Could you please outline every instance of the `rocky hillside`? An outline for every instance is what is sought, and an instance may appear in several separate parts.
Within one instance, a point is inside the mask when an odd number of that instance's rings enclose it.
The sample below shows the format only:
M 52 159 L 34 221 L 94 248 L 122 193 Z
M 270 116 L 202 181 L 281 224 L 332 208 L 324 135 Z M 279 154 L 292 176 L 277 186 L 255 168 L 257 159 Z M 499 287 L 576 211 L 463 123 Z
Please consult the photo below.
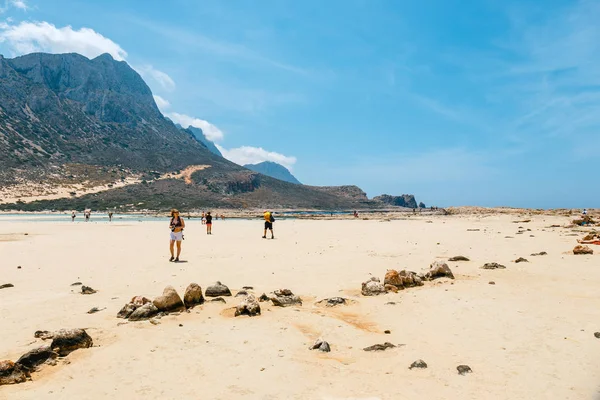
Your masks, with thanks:
M 301 184 L 291 173 L 288 169 L 281 165 L 274 162 L 266 161 L 256 164 L 250 164 L 244 165 L 244 167 L 251 170 L 283 181 L 292 183 L 297 184 Z
M 404 194 L 400 196 L 395 196 L 384 194 L 373 198 L 374 201 L 380 202 L 387 205 L 411 208 L 417 208 L 417 203 L 415 199 L 414 195 Z
M 202 129 L 196 127 L 190 126 L 188 128 L 184 128 L 179 124 L 175 124 L 179 129 L 183 130 L 192 135 L 212 153 L 221 157 L 223 157 L 221 153 L 213 142 L 207 139 Z
M 51 55 L 37 53 L 11 59 L 0 57 L 0 184 L 4 193 L 17 185 L 58 186 L 67 187 L 65 195 L 49 200 L 3 204 L 0 208 L 26 210 L 117 207 L 157 209 L 213 206 L 250 207 L 297 207 L 331 209 L 336 208 L 376 207 L 381 203 L 368 201 L 359 188 L 318 188 L 284 182 L 246 169 L 228 161 L 211 151 L 195 137 L 193 131 L 179 129 L 158 110 L 149 87 L 127 63 L 116 61 L 106 54 L 90 60 L 78 54 Z M 107 188 L 85 195 L 79 191 L 70 191 L 69 187 L 83 182 L 90 187 L 99 181 Z

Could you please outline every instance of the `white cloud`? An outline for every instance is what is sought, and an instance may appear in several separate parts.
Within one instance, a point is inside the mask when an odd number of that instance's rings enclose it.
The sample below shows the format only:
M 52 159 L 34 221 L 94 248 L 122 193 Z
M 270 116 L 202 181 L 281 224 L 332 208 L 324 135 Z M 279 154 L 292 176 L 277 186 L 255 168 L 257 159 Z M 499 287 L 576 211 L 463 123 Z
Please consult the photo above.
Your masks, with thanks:
M 135 69 L 145 78 L 149 78 L 153 80 L 157 83 L 164 89 L 168 91 L 173 91 L 176 85 L 173 79 L 169 75 L 162 71 L 156 69 L 151 65 L 144 65 Z
M 153 95 L 155 101 L 159 109 L 162 112 L 167 109 L 170 108 L 170 102 L 167 100 L 158 95 Z
M 278 163 L 284 166 L 290 170 L 297 161 L 296 157 L 284 155 L 276 152 L 268 151 L 260 147 L 255 147 L 245 146 L 229 149 L 224 148 L 221 146 L 217 145 L 219 150 L 225 158 L 239 165 L 254 164 L 266 161 L 270 161 Z
M 207 121 L 189 116 L 184 114 L 180 114 L 175 112 L 165 114 L 165 115 L 175 122 L 178 123 L 184 127 L 188 127 L 191 126 L 202 129 L 204 135 L 208 140 L 213 141 L 219 141 L 223 139 L 224 135 L 222 131 L 218 128 L 212 124 Z
M 8 2 L 10 3 L 15 7 L 20 9 L 25 10 L 29 9 L 29 7 L 24 0 L 12 0 Z
M 118 44 L 89 28 L 83 28 L 76 30 L 69 26 L 58 28 L 54 25 L 46 22 L 22 22 L 17 25 L 4 24 L 0 29 L 0 42 L 5 43 L 15 54 L 25 54 L 33 52 L 40 52 L 61 53 L 76 52 L 89 58 L 93 58 L 104 53 L 108 53 L 115 59 L 121 61 L 127 57 L 127 53 Z

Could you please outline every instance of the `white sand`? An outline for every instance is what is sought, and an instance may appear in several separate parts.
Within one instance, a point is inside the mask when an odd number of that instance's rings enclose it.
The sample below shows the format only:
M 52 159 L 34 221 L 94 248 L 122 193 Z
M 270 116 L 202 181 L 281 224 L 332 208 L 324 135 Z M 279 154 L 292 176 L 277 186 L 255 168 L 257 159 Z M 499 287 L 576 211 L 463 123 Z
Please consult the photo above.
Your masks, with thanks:
M 368 221 L 276 221 L 276 240 L 262 240 L 262 221 L 215 221 L 212 236 L 207 236 L 198 220 L 188 222 L 181 264 L 168 263 L 168 223 L 33 223 L 0 221 L 0 284 L 12 282 L 16 287 L 0 290 L 0 359 L 14 359 L 43 342 L 33 337 L 34 331 L 85 327 L 94 340 L 94 348 L 74 352 L 56 366 L 47 366 L 28 383 L 0 387 L 0 399 L 330 399 L 353 398 L 406 399 L 592 399 L 600 396 L 600 341 L 592 334 L 600 329 L 600 245 L 593 256 L 575 256 L 568 253 L 576 243 L 569 229 L 547 227 L 552 224 L 566 224 L 567 218 L 535 216 L 530 224 L 513 224 L 513 216 L 437 217 L 429 224 L 424 217 L 390 222 Z M 156 297 L 167 284 L 176 287 L 181 295 L 191 281 L 203 287 L 219 279 L 235 292 L 249 284 L 257 294 L 287 287 L 305 299 L 303 307 L 279 309 L 262 302 L 263 316 L 232 318 L 230 309 L 240 298 L 227 298 L 227 304 L 206 304 L 184 314 L 165 317 L 156 327 L 147 321 L 120 325 L 115 313 L 134 295 Z M 387 268 L 425 270 L 432 261 L 456 255 L 469 256 L 472 262 L 449 263 L 457 278 L 452 285 L 447 278 L 393 294 L 371 298 L 360 296 L 360 285 L 371 275 L 383 278 Z M 315 300 L 340 295 L 357 300 L 356 305 L 332 309 L 315 307 Z M 364 347 L 387 341 L 406 345 L 380 353 L 363 352 Z M 332 345 L 332 353 L 322 354 L 307 349 L 320 335 Z M 77 280 L 100 291 L 95 295 L 82 295 L 69 285 Z M 485 262 L 502 262 L 508 269 L 489 271 L 478 268 Z M 419 358 L 430 365 L 426 370 L 408 370 L 408 366 Z M 475 372 L 466 376 L 457 375 L 458 364 L 468 364 Z M 530 257 L 531 252 L 548 251 L 548 257 Z M 95 306 L 107 309 L 90 315 L 85 312 Z M 518 225 L 533 230 L 516 236 Z M 522 256 L 531 262 L 516 264 L 510 261 Z

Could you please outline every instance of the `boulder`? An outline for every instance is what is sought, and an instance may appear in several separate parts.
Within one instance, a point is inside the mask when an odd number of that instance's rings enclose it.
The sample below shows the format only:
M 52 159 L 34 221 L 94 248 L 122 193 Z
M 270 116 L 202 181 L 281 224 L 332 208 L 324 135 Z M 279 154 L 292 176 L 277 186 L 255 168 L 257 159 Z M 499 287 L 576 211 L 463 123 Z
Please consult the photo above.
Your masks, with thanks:
M 57 352 L 59 356 L 63 357 L 80 348 L 88 348 L 92 346 L 93 342 L 92 338 L 88 335 L 84 329 L 77 329 L 65 330 L 63 329 L 55 332 L 50 348 L 54 351 Z
M 123 318 L 125 319 L 129 318 L 132 313 L 139 307 L 132 303 L 126 303 L 128 304 L 124 305 L 122 309 L 118 312 L 117 317 L 118 318 Z
M 466 375 L 467 373 L 471 373 L 473 372 L 469 366 L 467 365 L 461 365 L 457 366 L 458 375 Z
M 254 295 L 248 295 L 242 299 L 241 303 L 236 307 L 235 316 L 245 315 L 252 316 L 260 315 L 261 311 L 259 303 Z
M 9 288 L 15 287 L 14 286 L 14 285 L 10 283 L 6 284 L 4 284 L 0 285 L 0 289 Z
M 221 297 L 217 297 L 215 298 L 210 300 L 211 302 L 216 303 L 220 302 L 221 303 L 226 303 L 225 299 L 224 299 Z
M 288 289 L 279 289 L 281 290 L 276 290 L 270 298 L 274 306 L 285 307 L 296 305 L 302 305 L 302 301 L 300 297 L 294 294 Z
M 362 288 L 361 292 L 363 296 L 375 296 L 387 293 L 387 292 L 383 284 L 382 285 L 380 281 L 377 277 L 372 277 L 371 279 L 362 283 Z
M 201 287 L 195 283 L 191 283 L 186 289 L 184 294 L 184 298 L 183 300 L 186 308 L 190 308 L 196 305 L 203 304 L 204 300 Z
M 172 286 L 167 286 L 163 291 L 162 295 L 154 299 L 153 302 L 154 306 L 160 311 L 167 312 L 180 310 L 185 308 L 184 304 L 180 296 Z
M 387 342 L 383 343 L 385 344 L 376 344 L 372 346 L 367 347 L 362 350 L 367 351 L 384 351 L 388 349 L 389 348 L 395 348 L 396 346 L 391 343 Z
M 387 270 L 384 279 L 384 285 L 389 285 L 399 287 L 403 287 L 403 281 L 398 271 L 397 270 L 389 269 L 391 270 Z
M 413 362 L 409 368 L 410 369 L 416 368 L 423 369 L 427 368 L 428 367 L 426 363 L 422 360 L 420 359 L 414 362 Z
M 24 382 L 29 378 L 29 373 L 20 365 L 8 360 L 4 361 L 0 361 L 0 385 L 16 384 Z
M 435 261 L 430 265 L 430 269 L 425 275 L 426 280 L 431 280 L 442 277 L 447 277 L 454 280 L 454 275 L 446 263 L 441 261 Z
M 596 338 L 600 339 L 600 332 L 595 332 L 594 334 L 595 338 Z
M 249 293 L 245 290 L 240 290 L 240 291 L 236 293 L 235 297 L 240 297 L 249 295 L 247 294 Z
M 389 284 L 385 284 L 384 287 L 387 292 L 398 293 L 399 290 L 404 288 L 405 287 L 401 286 L 400 287 Z
M 319 339 L 308 349 L 313 350 L 318 350 L 322 352 L 330 352 L 331 350 L 330 345 L 325 341 L 321 339 Z
M 573 249 L 573 253 L 576 255 L 582 255 L 593 254 L 593 250 L 587 246 L 578 245 Z
M 454 262 L 461 261 L 470 261 L 470 259 L 464 256 L 460 255 L 459 256 L 455 256 L 448 259 L 448 261 Z
M 27 371 L 31 371 L 35 369 L 38 365 L 45 363 L 48 359 L 54 359 L 58 357 L 58 353 L 54 352 L 51 348 L 51 346 L 45 346 L 32 350 L 26 353 L 19 358 L 16 363 L 21 366 Z
M 528 262 L 528 260 L 522 257 L 520 257 L 514 261 L 515 263 Z
M 158 314 L 159 310 L 153 303 L 147 303 L 142 306 L 137 308 L 131 314 L 128 319 L 131 321 L 137 321 L 149 319 Z
M 495 263 L 487 263 L 485 264 L 480 268 L 485 269 L 506 269 L 506 267 L 505 266 L 494 262 Z
M 210 286 L 206 288 L 205 295 L 208 297 L 231 296 L 232 296 L 230 289 L 225 285 L 224 285 L 219 281 L 218 280 L 215 284 Z
M 270 299 L 264 292 L 259 298 L 259 302 L 269 301 Z

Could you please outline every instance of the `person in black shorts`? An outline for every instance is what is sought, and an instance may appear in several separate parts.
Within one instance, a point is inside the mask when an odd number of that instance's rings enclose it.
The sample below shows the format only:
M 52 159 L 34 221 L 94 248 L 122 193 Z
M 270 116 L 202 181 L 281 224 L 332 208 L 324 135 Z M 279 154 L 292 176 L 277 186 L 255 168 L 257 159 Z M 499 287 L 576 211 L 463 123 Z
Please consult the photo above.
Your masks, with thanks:
M 207 212 L 206 216 L 205 217 L 206 221 L 207 235 L 212 235 L 212 216 L 210 212 Z
M 273 227 L 273 223 L 275 220 L 272 214 L 273 213 L 269 211 L 265 211 L 264 214 L 264 221 L 265 219 L 264 228 L 264 233 L 262 238 L 266 238 L 267 230 L 270 230 L 271 234 L 271 239 L 274 239 Z

